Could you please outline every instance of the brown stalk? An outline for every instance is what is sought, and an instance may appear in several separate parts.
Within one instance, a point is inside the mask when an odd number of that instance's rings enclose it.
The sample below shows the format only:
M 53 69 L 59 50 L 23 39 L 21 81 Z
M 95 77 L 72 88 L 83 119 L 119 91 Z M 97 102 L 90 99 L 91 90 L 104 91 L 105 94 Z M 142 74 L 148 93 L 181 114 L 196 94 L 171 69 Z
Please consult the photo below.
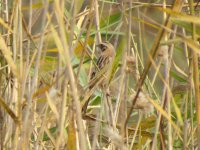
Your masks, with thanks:
M 131 108 L 126 119 L 125 125 L 125 129 L 127 125 L 135 104 L 139 95 L 140 92 L 142 88 L 142 86 L 145 80 L 149 70 L 152 64 L 151 59 L 153 60 L 155 56 L 159 46 L 162 38 L 163 38 L 166 33 L 165 29 L 164 28 L 160 28 L 160 29 L 154 43 L 150 52 L 149 57 L 147 61 L 143 72 L 140 79 L 139 80 L 137 84 L 137 91 L 132 103 Z M 179 11 L 177 12 L 181 11 L 183 3 L 183 1 L 176 0 L 173 5 L 172 10 Z M 167 28 L 171 28 L 171 22 L 169 21 L 170 15 L 167 16 L 169 17 L 167 17 L 165 22 L 164 25 Z
M 199 87 L 200 83 L 199 78 L 199 72 L 198 57 L 198 53 L 194 51 L 192 52 L 193 58 L 193 75 L 194 89 L 195 103 L 196 109 L 197 125 L 197 137 L 198 149 L 200 149 L 200 94 Z M 195 41 L 193 42 L 197 42 L 196 33 L 196 26 L 193 22 L 191 25 L 192 25 L 192 39 Z M 195 14 L 193 4 L 193 0 L 191 0 L 189 1 L 190 7 L 190 13 L 194 16 Z

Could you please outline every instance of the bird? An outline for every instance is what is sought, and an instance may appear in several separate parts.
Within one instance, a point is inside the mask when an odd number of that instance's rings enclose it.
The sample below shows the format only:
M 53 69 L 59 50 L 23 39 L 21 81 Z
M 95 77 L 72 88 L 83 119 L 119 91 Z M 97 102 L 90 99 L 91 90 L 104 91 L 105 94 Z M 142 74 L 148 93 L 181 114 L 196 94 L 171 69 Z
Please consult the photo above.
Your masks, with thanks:
M 89 87 L 90 91 L 98 82 L 98 88 L 99 86 L 102 90 L 106 87 L 106 83 L 107 83 L 111 67 L 115 57 L 116 53 L 114 47 L 110 42 L 106 41 L 101 43 L 95 46 L 99 48 L 99 52 L 100 54 L 98 58 L 91 74 L 89 83 Z M 90 100 L 90 96 L 87 101 L 85 103 L 82 108 L 82 112 L 85 114 Z

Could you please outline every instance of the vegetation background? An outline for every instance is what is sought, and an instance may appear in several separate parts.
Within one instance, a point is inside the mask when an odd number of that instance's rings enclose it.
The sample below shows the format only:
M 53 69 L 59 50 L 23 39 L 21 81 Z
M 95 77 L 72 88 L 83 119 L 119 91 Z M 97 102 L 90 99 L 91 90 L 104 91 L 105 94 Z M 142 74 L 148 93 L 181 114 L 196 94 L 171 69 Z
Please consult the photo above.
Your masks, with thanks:
M 190 150 L 200 149 L 200 106 L 199 79 L 200 29 L 200 5 L 199 0 L 28 0 L 0 0 L 0 145 L 1 149 L 92 149 L 141 149 L 150 150 L 161 149 Z M 95 45 L 102 41 L 108 41 L 113 44 L 116 50 L 116 56 L 110 71 L 108 85 L 111 92 L 109 96 L 97 86 L 89 91 L 88 86 L 91 72 L 99 55 Z M 88 97 L 92 97 L 86 116 L 82 115 L 81 109 Z

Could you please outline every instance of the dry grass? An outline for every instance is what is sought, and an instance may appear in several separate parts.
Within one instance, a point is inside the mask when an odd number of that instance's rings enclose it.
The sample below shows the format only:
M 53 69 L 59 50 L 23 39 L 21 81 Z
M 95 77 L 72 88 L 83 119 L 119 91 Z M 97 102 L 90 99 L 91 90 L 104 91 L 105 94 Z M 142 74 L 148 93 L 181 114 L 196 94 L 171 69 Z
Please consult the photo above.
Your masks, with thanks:
M 0 149 L 112 149 L 142 149 L 146 150 L 165 149 L 188 149 L 195 150 L 200 148 L 200 107 L 199 84 L 199 57 L 200 51 L 199 41 L 200 33 L 199 2 L 191 0 L 187 1 L 164 1 L 152 2 L 105 0 L 68 0 L 64 1 L 54 0 L 20 0 L 16 1 L 10 0 L 0 0 L 0 9 Z M 108 84 L 110 91 L 110 96 L 96 86 L 90 90 L 88 89 L 90 76 L 98 56 L 95 45 L 102 41 L 110 41 L 116 49 L 116 56 L 111 69 Z M 91 100 L 86 116 L 82 116 L 81 108 L 90 96 Z

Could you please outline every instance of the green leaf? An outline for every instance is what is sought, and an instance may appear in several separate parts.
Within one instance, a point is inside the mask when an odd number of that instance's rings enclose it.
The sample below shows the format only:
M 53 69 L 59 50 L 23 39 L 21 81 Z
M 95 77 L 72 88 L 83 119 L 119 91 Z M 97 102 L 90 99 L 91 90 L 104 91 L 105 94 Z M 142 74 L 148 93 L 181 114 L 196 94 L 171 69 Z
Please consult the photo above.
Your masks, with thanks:
M 49 130 L 51 134 L 55 134 L 57 130 L 57 127 L 53 127 L 49 129 Z M 43 140 L 44 141 L 48 141 L 50 139 L 46 133 L 44 133 Z
M 186 22 L 177 20 L 172 20 L 173 23 L 181 27 L 182 27 L 187 31 L 191 33 L 193 32 L 192 29 L 193 31 L 191 23 Z M 195 30 L 197 34 L 200 34 L 200 26 L 198 25 L 197 24 L 196 30 Z
M 186 79 L 185 79 L 180 76 L 174 71 L 170 71 L 170 75 L 180 82 L 185 82 L 183 83 L 187 82 Z
M 124 37 L 123 37 L 117 50 L 116 56 L 112 65 L 112 66 L 109 79 L 109 85 L 111 81 L 114 76 L 115 73 L 117 69 L 121 59 L 123 51 L 125 47 L 126 38 Z

